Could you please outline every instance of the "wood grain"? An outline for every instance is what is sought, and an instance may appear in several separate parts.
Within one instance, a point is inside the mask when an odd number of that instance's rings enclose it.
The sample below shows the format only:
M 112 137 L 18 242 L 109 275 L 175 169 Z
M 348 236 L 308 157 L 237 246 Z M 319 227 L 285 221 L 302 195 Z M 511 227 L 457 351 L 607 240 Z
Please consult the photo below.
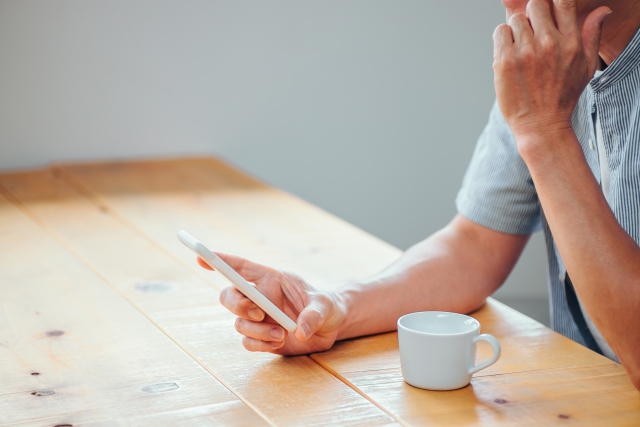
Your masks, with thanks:
M 481 322 L 481 332 L 493 334 L 501 342 L 502 356 L 497 363 L 475 375 L 480 376 L 552 369 L 573 366 L 609 365 L 613 362 L 558 334 L 532 319 L 490 298 L 483 308 L 471 315 Z M 337 343 L 331 351 L 313 355 L 312 358 L 328 368 L 337 372 L 344 376 L 365 370 L 395 369 L 400 367 L 397 332 L 362 338 Z M 489 358 L 492 353 L 491 347 L 482 343 L 478 347 L 477 358 L 478 362 Z
M 376 371 L 357 372 L 349 376 L 351 382 L 374 400 L 394 413 L 407 424 L 438 426 L 487 426 L 502 425 L 535 426 L 544 425 L 617 426 L 638 426 L 640 422 L 640 399 L 637 391 L 630 385 L 622 366 L 615 364 L 524 372 L 504 375 L 474 377 L 470 386 L 454 391 L 437 392 L 418 389 L 408 385 L 402 379 L 399 368 Z
M 338 284 L 372 274 L 394 260 L 400 253 L 362 232 L 288 195 L 261 185 L 212 159 L 196 160 L 69 166 L 63 168 L 62 177 L 99 203 L 105 203 L 172 254 L 188 263 L 190 256 L 166 233 L 167 229 L 187 228 L 205 240 L 263 263 L 292 269 L 320 286 L 331 288 Z M 542 422 L 565 422 L 572 417 L 596 425 L 601 422 L 590 415 L 609 412 L 613 399 L 586 398 L 578 392 L 585 387 L 594 397 L 610 387 L 616 388 L 624 398 L 620 405 L 629 409 L 617 421 L 636 420 L 638 395 L 619 366 L 499 303 L 490 299 L 487 305 L 475 314 L 483 326 L 483 332 L 490 332 L 502 341 L 503 355 L 499 362 L 476 376 L 471 386 L 452 394 L 454 404 L 446 406 L 436 418 L 433 408 L 423 410 L 422 400 L 442 399 L 443 394 L 415 389 L 405 384 L 401 378 L 396 334 L 387 334 L 339 343 L 330 351 L 310 356 L 317 362 L 405 423 L 465 424 L 534 424 Z M 483 412 L 476 402 L 493 401 L 513 389 L 543 396 L 554 396 L 533 401 L 522 398 L 523 403 L 517 411 L 508 406 L 494 418 L 495 407 Z M 565 387 L 564 401 L 552 393 L 559 386 L 552 380 L 567 369 L 577 390 L 575 394 Z M 162 174 L 181 177 L 169 193 L 156 185 Z M 489 357 L 489 348 L 479 346 L 478 360 Z M 537 408 L 532 412 L 525 411 L 522 406 Z
M 238 336 L 232 329 L 232 317 L 216 303 L 217 290 L 227 285 L 224 279 L 196 267 L 192 255 L 174 238 L 177 229 L 186 229 L 213 248 L 235 253 L 269 265 L 295 271 L 319 287 L 331 288 L 375 273 L 398 257 L 401 252 L 350 225 L 286 193 L 271 188 L 212 158 L 145 162 L 69 165 L 54 168 L 54 175 L 47 173 L 0 176 L 0 182 L 70 247 L 73 251 L 226 385 L 275 424 L 385 424 L 395 420 L 404 425 L 640 425 L 640 396 L 619 366 L 492 299 L 474 315 L 482 323 L 482 331 L 495 335 L 502 342 L 503 354 L 499 362 L 475 376 L 470 386 L 453 392 L 432 392 L 413 388 L 402 381 L 396 333 L 344 341 L 327 352 L 299 358 L 284 358 L 246 353 L 240 346 Z M 479 346 L 478 360 L 489 357 L 489 347 Z M 372 402 L 392 418 L 375 410 Z M 312 385 L 300 380 L 311 377 Z
M 336 378 L 306 356 L 287 358 L 267 354 L 246 352 L 241 346 L 239 337 L 234 328 L 234 317 L 218 303 L 218 289 L 206 282 L 117 216 L 110 207 L 95 204 L 49 172 L 0 175 L 0 184 L 67 245 L 80 258 L 228 387 L 275 425 L 385 425 L 394 423 L 393 419 L 373 404 Z M 170 233 L 176 241 L 174 229 Z M 196 261 L 189 255 L 189 263 Z
M 566 423 L 571 420 L 582 425 L 640 425 L 640 395 L 631 384 L 622 367 L 558 334 L 490 298 L 488 303 L 472 316 L 481 322 L 483 332 L 491 333 L 500 340 L 503 351 L 499 362 L 474 376 L 470 386 L 452 392 L 437 392 L 417 389 L 405 383 L 402 378 L 396 332 L 340 342 L 331 351 L 312 355 L 313 359 L 408 424 L 419 425 L 549 425 Z M 491 354 L 491 348 L 479 346 L 477 360 L 486 360 Z
M 111 208 L 199 274 L 207 281 L 212 278 L 194 264 L 192 255 L 175 239 L 175 231 L 184 228 L 214 249 L 242 255 L 257 262 L 298 273 L 314 285 L 329 288 L 376 273 L 399 257 L 401 253 L 398 249 L 322 210 L 285 192 L 263 185 L 214 158 L 142 162 L 69 165 L 59 169 L 62 179 L 90 192 L 89 196 Z M 215 286 L 226 287 L 226 281 L 216 276 Z
M 35 223 L 0 195 L 0 425 L 146 425 L 230 425 L 241 426 L 268 425 L 256 413 L 229 391 Z

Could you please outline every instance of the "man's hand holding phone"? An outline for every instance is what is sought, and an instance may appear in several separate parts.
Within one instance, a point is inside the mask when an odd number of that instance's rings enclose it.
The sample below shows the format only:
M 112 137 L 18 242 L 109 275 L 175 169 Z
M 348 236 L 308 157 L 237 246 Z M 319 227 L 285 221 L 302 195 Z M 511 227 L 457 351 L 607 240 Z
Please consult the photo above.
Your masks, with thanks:
M 233 286 L 223 289 L 220 295 L 220 303 L 237 316 L 235 327 L 238 332 L 243 335 L 242 343 L 247 350 L 269 352 L 282 355 L 291 355 L 311 353 L 329 349 L 336 340 L 339 328 L 346 316 L 344 307 L 334 293 L 317 290 L 297 275 L 267 267 L 236 256 L 215 252 L 219 257 L 246 280 L 254 284 L 261 293 L 292 319 L 296 320 L 297 328 L 294 334 L 289 333 L 254 303 Z M 206 269 L 213 270 L 202 258 L 198 258 L 198 263 Z

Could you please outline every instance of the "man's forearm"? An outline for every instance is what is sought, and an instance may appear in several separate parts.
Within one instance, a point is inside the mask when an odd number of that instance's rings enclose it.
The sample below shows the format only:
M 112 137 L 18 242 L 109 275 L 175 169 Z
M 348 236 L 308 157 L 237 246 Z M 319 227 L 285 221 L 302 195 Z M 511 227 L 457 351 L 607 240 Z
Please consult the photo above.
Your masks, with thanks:
M 448 226 L 411 248 L 397 261 L 381 273 L 366 281 L 346 286 L 339 290 L 338 294 L 346 309 L 347 317 L 337 339 L 396 330 L 396 320 L 406 313 L 429 310 L 436 310 L 468 313 L 478 308 L 505 280 L 526 244 L 529 236 L 511 236 L 484 228 L 458 215 Z
M 560 253 L 575 286 L 577 294 L 600 332 L 622 362 L 636 386 L 640 388 L 640 330 L 637 315 L 640 304 L 640 248 L 619 224 L 587 164 L 574 132 L 569 130 L 551 135 L 539 134 L 518 138 L 522 156 L 529 168 L 548 222 Z

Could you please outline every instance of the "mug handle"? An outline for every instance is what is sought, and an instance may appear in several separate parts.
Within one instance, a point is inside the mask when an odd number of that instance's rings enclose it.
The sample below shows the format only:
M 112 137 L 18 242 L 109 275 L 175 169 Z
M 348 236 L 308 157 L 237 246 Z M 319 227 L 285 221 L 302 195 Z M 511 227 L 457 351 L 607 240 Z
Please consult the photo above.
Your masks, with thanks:
M 481 334 L 473 339 L 473 343 L 475 344 L 479 341 L 485 341 L 489 343 L 493 349 L 493 356 L 488 360 L 476 366 L 471 367 L 468 372 L 471 375 L 494 364 L 499 358 L 501 354 L 501 346 L 496 338 L 489 334 Z

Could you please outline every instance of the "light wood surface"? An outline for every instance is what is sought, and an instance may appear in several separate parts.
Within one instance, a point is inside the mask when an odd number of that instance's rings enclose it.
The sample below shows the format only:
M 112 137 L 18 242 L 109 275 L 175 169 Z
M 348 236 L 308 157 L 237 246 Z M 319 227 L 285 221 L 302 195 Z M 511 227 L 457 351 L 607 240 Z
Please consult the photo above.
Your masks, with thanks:
M 384 425 L 393 423 L 392 418 L 306 356 L 283 358 L 270 354 L 245 352 L 234 328 L 234 317 L 219 305 L 218 298 L 219 291 L 196 275 L 151 240 L 95 204 L 49 172 L 45 172 L 0 176 L 0 182 L 27 209 L 55 233 L 73 252 L 102 277 L 211 373 L 268 420 L 277 425 L 328 425 L 340 422 L 363 425 Z M 172 238 L 178 243 L 177 247 L 188 254 L 188 264 L 195 264 L 195 258 L 178 241 L 172 228 Z M 304 408 L 304 411 L 291 411 L 291 407 Z M 218 277 L 209 272 L 208 277 Z
M 0 425 L 105 425 L 116 422 L 128 425 L 170 425 L 187 419 L 191 425 L 268 425 L 260 416 L 229 391 L 41 228 L 0 195 Z
M 140 162 L 64 165 L 38 171 L 0 174 L 0 193 L 9 199 L 0 204 L 2 248 L 25 228 L 34 236 L 29 240 L 60 254 L 44 265 L 19 251 L 9 256 L 0 251 L 0 279 L 25 271 L 18 294 L 4 279 L 0 283 L 3 295 L 11 295 L 11 310 L 3 299 L 0 332 L 14 334 L 15 325 L 28 322 L 20 317 L 7 323 L 8 313 L 30 311 L 29 297 L 43 286 L 57 293 L 57 299 L 47 298 L 47 303 L 59 307 L 81 304 L 87 316 L 66 318 L 70 328 L 107 331 L 86 338 L 94 350 L 65 349 L 75 360 L 64 382 L 80 389 L 94 383 L 97 397 L 58 396 L 63 406 L 19 407 L 13 392 L 23 390 L 35 378 L 23 374 L 24 367 L 15 361 L 0 368 L 0 425 L 41 425 L 43 421 L 89 424 L 119 416 L 122 424 L 161 425 L 154 416 L 188 425 L 207 420 L 224 424 L 279 425 L 567 425 L 640 425 L 640 397 L 618 365 L 557 334 L 525 316 L 493 300 L 473 315 L 481 321 L 482 330 L 498 337 L 504 352 L 499 362 L 474 376 L 471 386 L 453 392 L 432 392 L 413 388 L 402 381 L 396 334 L 392 333 L 340 342 L 329 352 L 291 358 L 245 352 L 233 327 L 233 318 L 216 300 L 226 281 L 218 275 L 198 268 L 192 255 L 175 238 L 176 231 L 184 228 L 214 248 L 242 255 L 262 263 L 297 272 L 315 285 L 328 289 L 376 273 L 401 255 L 396 249 L 312 205 L 263 184 L 212 158 Z M 206 391 L 185 387 L 161 393 L 164 413 L 133 398 L 99 392 L 111 390 L 133 372 L 117 370 L 115 375 L 97 374 L 87 383 L 84 369 L 94 364 L 136 366 L 143 363 L 150 373 L 171 371 L 172 376 L 157 383 L 179 383 L 197 377 Z M 12 349 L 15 360 L 25 359 L 30 347 L 39 345 L 41 338 L 24 335 Z M 76 276 L 74 268 L 91 278 L 94 287 L 110 297 L 97 297 L 97 291 L 89 292 L 84 280 L 54 280 L 58 274 Z M 490 349 L 479 346 L 478 360 L 488 358 Z M 87 293 L 70 299 L 66 296 L 76 287 Z M 55 273 L 45 286 L 43 271 Z M 141 389 L 154 383 L 145 377 Z

